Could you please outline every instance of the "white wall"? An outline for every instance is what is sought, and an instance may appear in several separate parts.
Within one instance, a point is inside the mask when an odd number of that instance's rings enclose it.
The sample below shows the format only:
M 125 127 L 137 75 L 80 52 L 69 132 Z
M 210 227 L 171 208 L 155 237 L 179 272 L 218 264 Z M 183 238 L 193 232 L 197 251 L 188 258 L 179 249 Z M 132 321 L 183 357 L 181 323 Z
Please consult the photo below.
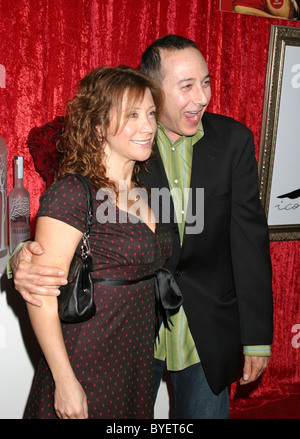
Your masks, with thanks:
M 40 351 L 30 324 L 25 303 L 18 293 L 13 288 L 12 281 L 8 280 L 6 276 L 6 263 L 8 256 L 0 258 L 0 281 L 1 285 L 0 292 L 0 419 L 22 419 L 33 378 L 35 368 L 38 362 L 40 355 Z M 168 419 L 169 407 L 168 396 L 166 383 L 163 381 L 160 387 L 155 407 L 155 418 L 160 419 Z
M 0 259 L 0 280 L 1 284 L 0 295 L 0 419 L 21 419 L 23 415 L 24 410 L 34 374 L 34 368 L 38 361 L 40 353 L 37 343 L 30 324 L 25 303 L 13 288 L 12 283 L 6 276 L 6 262 L 8 257 L 7 256 Z

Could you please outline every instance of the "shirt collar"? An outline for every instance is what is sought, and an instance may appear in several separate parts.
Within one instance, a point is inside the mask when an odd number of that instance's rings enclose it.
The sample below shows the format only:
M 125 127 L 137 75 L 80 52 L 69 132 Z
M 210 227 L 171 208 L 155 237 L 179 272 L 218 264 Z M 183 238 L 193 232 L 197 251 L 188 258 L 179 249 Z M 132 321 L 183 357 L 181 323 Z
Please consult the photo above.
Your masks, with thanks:
M 198 130 L 193 136 L 181 136 L 174 142 L 170 139 L 168 135 L 167 135 L 163 126 L 159 121 L 158 123 L 158 137 L 162 142 L 170 145 L 175 146 L 187 140 L 190 141 L 192 146 L 199 140 L 203 137 L 204 133 L 203 125 L 201 120 Z

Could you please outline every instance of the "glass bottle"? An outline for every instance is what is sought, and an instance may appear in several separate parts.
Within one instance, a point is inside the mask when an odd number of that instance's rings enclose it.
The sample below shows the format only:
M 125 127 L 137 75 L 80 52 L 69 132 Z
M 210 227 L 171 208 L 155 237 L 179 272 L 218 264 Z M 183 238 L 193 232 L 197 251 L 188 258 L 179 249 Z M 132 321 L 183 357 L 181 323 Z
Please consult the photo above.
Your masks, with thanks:
M 10 254 L 18 244 L 30 237 L 30 194 L 24 186 L 23 179 L 23 156 L 16 156 L 14 159 L 14 188 L 10 191 L 9 198 L 9 232 Z
M 0 258 L 5 256 L 7 252 L 7 153 L 6 144 L 3 138 L 0 137 Z

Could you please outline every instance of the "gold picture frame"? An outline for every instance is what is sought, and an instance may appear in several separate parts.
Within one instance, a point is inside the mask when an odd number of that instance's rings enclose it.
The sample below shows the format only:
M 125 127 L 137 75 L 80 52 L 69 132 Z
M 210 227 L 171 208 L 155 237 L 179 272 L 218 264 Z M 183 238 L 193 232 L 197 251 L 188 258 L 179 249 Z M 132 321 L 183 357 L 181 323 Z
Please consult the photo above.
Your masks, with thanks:
M 259 161 L 260 198 L 266 213 L 268 221 L 270 240 L 275 241 L 296 240 L 300 239 L 300 107 L 300 28 L 283 26 L 271 25 L 270 41 L 266 79 Z

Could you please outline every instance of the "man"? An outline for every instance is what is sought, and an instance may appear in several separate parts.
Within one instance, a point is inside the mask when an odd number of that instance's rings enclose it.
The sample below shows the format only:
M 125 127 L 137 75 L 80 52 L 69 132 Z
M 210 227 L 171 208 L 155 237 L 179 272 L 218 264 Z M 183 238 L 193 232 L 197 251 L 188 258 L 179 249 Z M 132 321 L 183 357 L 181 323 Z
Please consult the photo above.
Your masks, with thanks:
M 157 40 L 142 54 L 141 69 L 161 83 L 165 96 L 165 102 L 160 117 L 155 156 L 149 163 L 150 172 L 142 175 L 142 181 L 150 188 L 170 188 L 174 197 L 168 226 L 173 238 L 173 253 L 166 266 L 174 275 L 184 297 L 183 306 L 172 317 L 173 326 L 161 326 L 159 341 L 155 346 L 156 369 L 156 392 L 165 366 L 170 372 L 174 389 L 174 419 L 229 418 L 228 385 L 237 379 L 240 345 L 243 345 L 245 360 L 241 384 L 252 382 L 263 373 L 268 363 L 272 338 L 272 295 L 268 232 L 265 215 L 258 198 L 257 164 L 255 159 L 253 136 L 245 126 L 227 117 L 205 113 L 211 97 L 210 76 L 205 60 L 193 41 L 174 35 L 168 35 Z M 13 260 L 16 287 L 25 299 L 34 304 L 39 304 L 30 293 L 41 294 L 57 293 L 53 286 L 50 290 L 46 286 L 60 285 L 59 270 L 48 267 L 41 267 L 30 263 L 32 252 L 37 253 L 41 251 L 36 243 L 27 244 Z M 192 224 L 188 206 L 197 207 L 197 191 L 200 187 L 204 189 L 204 227 L 197 231 L 197 224 Z M 185 188 L 190 188 L 188 204 L 184 200 Z

